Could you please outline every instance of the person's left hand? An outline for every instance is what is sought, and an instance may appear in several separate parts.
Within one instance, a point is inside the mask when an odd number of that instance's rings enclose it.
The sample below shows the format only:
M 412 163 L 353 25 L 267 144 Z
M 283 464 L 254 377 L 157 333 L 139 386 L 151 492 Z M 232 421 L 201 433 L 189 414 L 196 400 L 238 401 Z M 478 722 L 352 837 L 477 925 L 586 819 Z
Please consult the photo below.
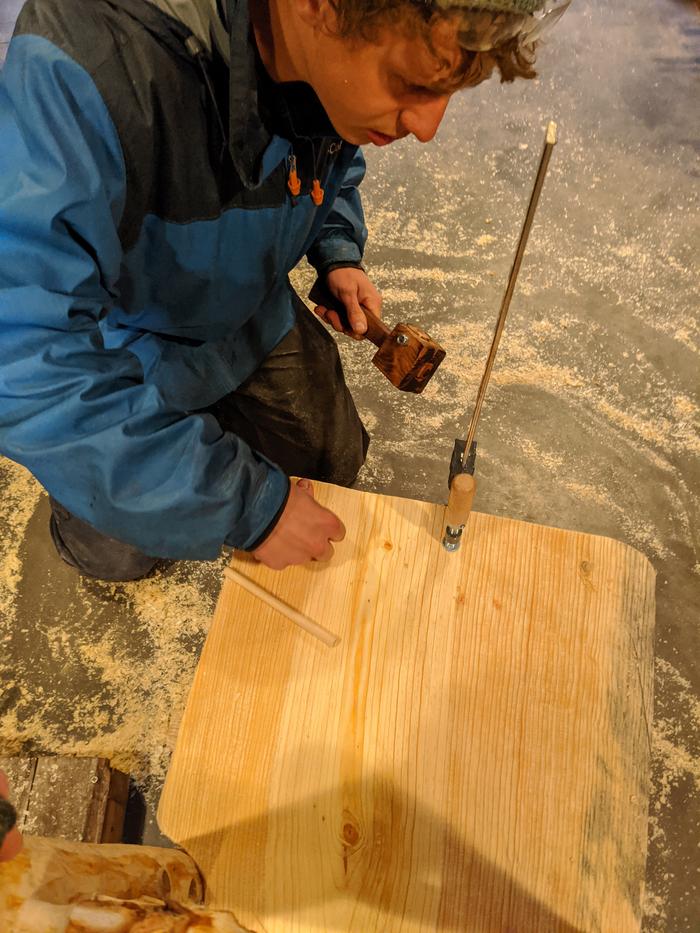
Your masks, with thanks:
M 359 340 L 363 339 L 367 328 L 366 318 L 361 306 L 366 307 L 376 315 L 381 316 L 382 297 L 363 270 L 352 267 L 344 267 L 330 271 L 325 278 L 326 286 L 333 296 L 345 306 L 351 327 L 351 331 L 343 327 L 337 312 L 320 305 L 315 309 L 316 313 L 330 324 L 337 332 L 344 333 Z
M 16 856 L 22 850 L 22 838 L 16 827 L 13 827 L 7 834 L 0 848 L 0 862 L 8 861 Z M 9 789 L 7 780 L 4 773 L 0 770 L 0 797 L 9 798 Z

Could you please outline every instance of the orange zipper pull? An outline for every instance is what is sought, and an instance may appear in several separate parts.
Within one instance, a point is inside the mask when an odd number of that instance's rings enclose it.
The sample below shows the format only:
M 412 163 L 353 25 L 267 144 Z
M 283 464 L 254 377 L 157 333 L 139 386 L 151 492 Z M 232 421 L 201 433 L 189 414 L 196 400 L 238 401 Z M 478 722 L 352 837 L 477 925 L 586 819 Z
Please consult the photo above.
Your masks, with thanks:
M 296 167 L 296 157 L 292 154 L 289 159 L 289 165 L 290 165 L 287 185 L 292 196 L 298 197 L 301 191 L 301 183 L 298 177 Z
M 319 179 L 315 178 L 312 183 L 311 197 L 313 202 L 316 206 L 320 206 L 323 202 L 324 196 L 324 190 L 321 188 Z

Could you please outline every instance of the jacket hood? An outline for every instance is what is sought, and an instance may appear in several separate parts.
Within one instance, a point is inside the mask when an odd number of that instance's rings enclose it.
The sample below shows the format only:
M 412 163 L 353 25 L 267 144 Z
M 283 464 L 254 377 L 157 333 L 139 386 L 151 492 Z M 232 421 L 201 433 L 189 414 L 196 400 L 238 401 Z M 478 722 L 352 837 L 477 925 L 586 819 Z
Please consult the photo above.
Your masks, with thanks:
M 246 187 L 255 187 L 257 171 L 262 155 L 271 141 L 271 135 L 264 126 L 259 111 L 256 65 L 247 0 L 148 0 L 151 4 L 182 24 L 195 36 L 210 56 L 216 51 L 229 66 L 228 147 L 235 166 Z
M 187 27 L 209 54 L 215 48 L 228 64 L 230 56 L 228 25 L 228 16 L 226 8 L 226 0 L 148 0 L 154 5 Z
M 262 156 L 271 141 L 272 135 L 264 125 L 260 110 L 259 87 L 257 64 L 258 56 L 251 29 L 248 0 L 223 0 L 227 4 L 227 13 L 229 36 L 229 147 L 233 161 L 244 183 L 252 187 L 259 183 Z
M 155 7 L 183 26 L 187 32 L 193 34 L 208 55 L 218 54 L 226 63 L 229 69 L 228 146 L 233 163 L 244 185 L 251 190 L 261 183 L 262 157 L 273 138 L 270 116 L 280 121 L 283 128 L 292 130 L 296 135 L 308 137 L 338 137 L 311 85 L 301 82 L 274 84 L 264 71 L 252 34 L 248 0 L 147 0 L 108 0 L 114 3 L 128 4 L 133 12 L 135 4 Z

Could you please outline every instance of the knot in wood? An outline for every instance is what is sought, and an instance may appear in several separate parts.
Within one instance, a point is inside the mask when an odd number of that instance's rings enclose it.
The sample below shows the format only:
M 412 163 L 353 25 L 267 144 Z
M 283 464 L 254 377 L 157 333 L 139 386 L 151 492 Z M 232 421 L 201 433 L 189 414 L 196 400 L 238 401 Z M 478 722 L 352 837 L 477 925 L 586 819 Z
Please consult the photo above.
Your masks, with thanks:
M 357 849 L 361 845 L 363 833 L 358 821 L 350 811 L 344 810 L 342 819 L 341 830 L 341 840 L 344 847 L 351 852 Z
M 359 829 L 351 823 L 345 823 L 343 826 L 343 838 L 345 843 L 349 846 L 354 846 L 359 842 L 360 836 Z

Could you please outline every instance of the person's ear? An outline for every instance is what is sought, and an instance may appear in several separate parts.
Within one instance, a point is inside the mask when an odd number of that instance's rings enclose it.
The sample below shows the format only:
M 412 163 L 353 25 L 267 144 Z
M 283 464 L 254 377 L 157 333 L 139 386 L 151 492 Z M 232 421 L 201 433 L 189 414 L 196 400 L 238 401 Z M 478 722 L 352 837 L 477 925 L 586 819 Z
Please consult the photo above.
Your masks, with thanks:
M 334 34 L 337 23 L 337 17 L 330 0 L 291 0 L 301 20 L 308 26 L 314 29 L 330 35 Z

